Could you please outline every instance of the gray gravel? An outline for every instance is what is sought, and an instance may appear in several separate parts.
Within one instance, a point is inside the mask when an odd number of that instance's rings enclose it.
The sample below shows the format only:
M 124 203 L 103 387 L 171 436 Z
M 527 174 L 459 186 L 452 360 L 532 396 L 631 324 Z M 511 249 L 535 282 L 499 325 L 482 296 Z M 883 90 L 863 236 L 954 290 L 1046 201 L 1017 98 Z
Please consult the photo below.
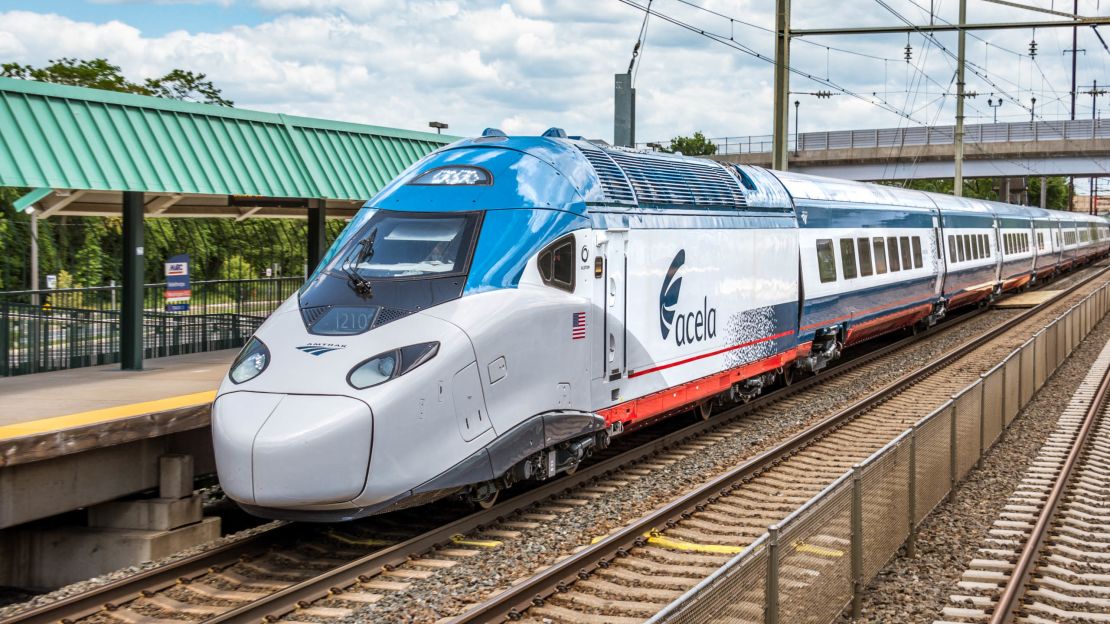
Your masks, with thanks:
M 729 427 L 729 437 L 697 453 L 640 478 L 620 477 L 630 482 L 613 493 L 560 515 L 557 521 L 524 531 L 519 538 L 505 540 L 498 551 L 470 559 L 413 584 L 409 590 L 391 595 L 372 605 L 358 605 L 337 600 L 320 604 L 356 608 L 356 613 L 345 622 L 429 622 L 460 613 L 474 602 L 506 588 L 513 581 L 622 526 L 773 445 L 785 437 L 802 430 L 852 401 L 888 384 L 926 360 L 955 348 L 971 338 L 1019 313 L 1015 311 L 992 311 L 966 322 L 862 370 L 839 376 L 823 384 L 821 393 L 810 393 L 805 399 L 783 401 L 761 415 L 747 418 Z M 310 619 L 299 613 L 296 620 Z
M 943 503 L 926 520 L 919 532 L 916 558 L 909 559 L 903 551 L 882 570 L 868 588 L 864 598 L 861 618 L 854 620 L 845 613 L 839 623 L 870 622 L 929 623 L 939 618 L 951 594 L 960 593 L 957 584 L 1010 495 L 1024 474 L 1095 359 L 1110 338 L 1110 321 L 1104 320 L 1098 325 L 1021 413 L 1001 439 L 985 456 L 980 468 L 973 470 L 959 487 L 955 503 Z

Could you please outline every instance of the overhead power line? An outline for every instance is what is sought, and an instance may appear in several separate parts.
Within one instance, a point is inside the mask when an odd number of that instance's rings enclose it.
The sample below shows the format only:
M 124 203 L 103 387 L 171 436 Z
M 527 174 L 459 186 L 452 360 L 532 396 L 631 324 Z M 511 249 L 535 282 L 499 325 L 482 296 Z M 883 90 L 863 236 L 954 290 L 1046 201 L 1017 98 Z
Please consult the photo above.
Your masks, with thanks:
M 633 0 L 617 0 L 620 2 L 687 30 L 705 37 L 773 65 L 775 64 L 774 58 L 761 53 L 728 37 L 711 32 L 688 23 L 672 16 L 638 3 Z M 915 119 L 888 103 L 881 101 L 876 101 L 853 91 L 827 78 L 823 78 L 789 65 L 786 69 L 791 73 L 814 81 L 844 94 L 880 108 L 919 125 L 926 125 Z

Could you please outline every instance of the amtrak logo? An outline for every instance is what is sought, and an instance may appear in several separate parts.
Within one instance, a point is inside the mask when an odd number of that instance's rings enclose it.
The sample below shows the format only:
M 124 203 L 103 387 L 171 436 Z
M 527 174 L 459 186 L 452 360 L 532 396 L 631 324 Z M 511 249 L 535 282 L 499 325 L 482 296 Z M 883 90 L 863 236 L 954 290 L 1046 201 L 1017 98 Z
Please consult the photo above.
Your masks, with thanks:
M 703 309 L 687 312 L 676 312 L 683 278 L 675 276 L 685 262 L 685 252 L 683 248 L 677 253 L 670 266 L 664 279 L 660 293 L 659 310 L 661 336 L 666 341 L 673 330 L 675 343 L 680 346 L 714 338 L 716 334 L 716 309 L 708 306 L 708 297 L 703 297 Z
M 295 348 L 313 356 L 318 356 L 337 350 L 345 348 L 345 345 L 315 343 L 313 344 L 303 345 Z
M 675 275 L 685 262 L 685 252 L 683 248 L 677 254 L 671 264 L 664 279 L 660 293 L 659 309 L 661 334 L 664 341 L 668 338 L 675 315 L 675 309 L 681 289 L 682 277 L 675 279 Z

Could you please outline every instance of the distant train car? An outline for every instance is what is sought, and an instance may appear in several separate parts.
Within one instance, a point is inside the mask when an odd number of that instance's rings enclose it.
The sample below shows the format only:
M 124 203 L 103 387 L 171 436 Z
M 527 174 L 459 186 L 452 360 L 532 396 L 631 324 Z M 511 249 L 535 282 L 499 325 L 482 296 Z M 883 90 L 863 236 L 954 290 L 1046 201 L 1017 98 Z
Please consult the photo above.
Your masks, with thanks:
M 826 367 L 846 347 L 895 330 L 927 327 L 958 306 L 975 304 L 1107 253 L 1106 220 L 695 159 L 599 146 L 553 129 L 541 137 L 508 137 L 496 131 L 442 148 L 403 172 L 357 214 L 304 286 L 266 321 L 235 360 L 212 408 L 212 431 L 220 480 L 227 495 L 259 516 L 318 521 L 350 519 L 458 495 L 488 506 L 507 485 L 571 471 L 612 437 L 689 408 L 708 418 L 716 405 L 749 400 L 774 383 Z

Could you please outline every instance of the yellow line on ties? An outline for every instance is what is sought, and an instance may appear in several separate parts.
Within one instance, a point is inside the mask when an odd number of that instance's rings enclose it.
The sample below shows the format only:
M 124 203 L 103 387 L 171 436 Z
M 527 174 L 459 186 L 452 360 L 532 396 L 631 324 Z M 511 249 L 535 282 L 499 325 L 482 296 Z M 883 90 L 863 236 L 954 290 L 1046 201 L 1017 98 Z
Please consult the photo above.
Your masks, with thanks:
M 814 554 L 820 556 L 832 558 L 838 558 L 844 556 L 844 551 L 840 550 L 811 545 L 799 540 L 791 543 L 796 552 Z
M 648 543 L 654 545 L 675 550 L 719 554 L 737 554 L 743 551 L 745 547 L 708 544 L 701 544 L 673 538 L 669 538 L 663 535 L 659 532 L 654 530 L 645 534 Z
M 8 439 L 41 433 L 50 432 L 92 424 L 167 411 L 185 407 L 208 404 L 215 400 L 216 390 L 191 394 L 76 413 L 9 425 L 0 426 L 0 440 Z
M 451 537 L 451 541 L 455 544 L 459 545 L 472 546 L 482 548 L 496 548 L 501 546 L 503 542 L 496 540 L 467 540 L 464 535 L 456 534 Z
M 343 543 L 354 545 L 373 546 L 390 546 L 397 543 L 397 541 L 378 538 L 356 538 L 347 536 L 339 533 L 333 530 L 329 530 L 325 534 L 329 537 Z

